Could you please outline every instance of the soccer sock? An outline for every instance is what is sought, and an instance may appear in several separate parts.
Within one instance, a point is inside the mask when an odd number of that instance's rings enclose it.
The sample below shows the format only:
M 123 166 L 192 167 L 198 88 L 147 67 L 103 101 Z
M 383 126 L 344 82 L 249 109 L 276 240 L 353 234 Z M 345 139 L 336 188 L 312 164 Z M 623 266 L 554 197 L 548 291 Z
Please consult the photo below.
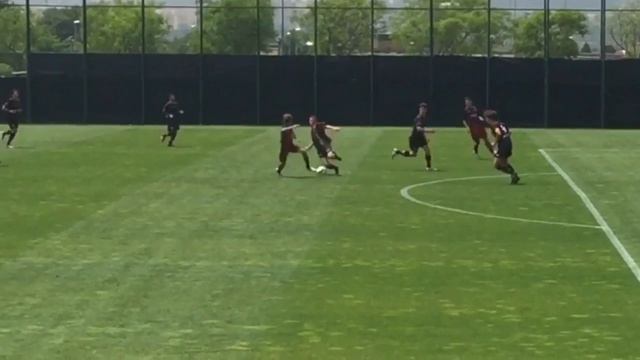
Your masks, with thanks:
M 494 152 L 494 150 L 490 143 L 486 142 L 485 141 L 485 145 L 489 152 L 493 154 Z
M 170 136 L 169 146 L 173 146 L 173 143 L 177 135 L 177 133 L 173 132 L 175 133 L 171 133 Z
M 396 150 L 395 154 L 400 155 L 406 157 L 411 157 L 413 156 L 410 150 Z
M 507 172 L 512 175 L 516 175 L 516 170 L 509 164 L 507 164 L 506 169 Z
M 277 171 L 279 175 L 281 172 L 284 168 L 286 164 L 286 162 L 281 162 L 283 163 L 279 163 L 281 164 L 279 165 Z
M 8 141 L 7 142 L 7 146 L 11 145 L 12 141 L 13 141 L 17 134 L 17 130 L 16 132 L 10 132 Z
M 4 131 L 2 134 L 2 138 L 3 140 L 6 136 L 11 134 L 11 130 L 6 130 L 8 131 Z
M 339 174 L 339 167 L 335 165 L 331 164 L 327 164 L 324 166 L 328 169 L 331 169 L 335 171 L 336 174 Z
M 334 158 L 339 161 L 342 161 L 342 159 L 338 154 L 338 153 L 334 151 L 333 154 L 334 154 Z
M 425 157 L 428 169 L 429 168 L 433 167 L 432 166 L 432 158 L 430 154 L 428 155 L 425 156 Z
M 307 153 L 306 152 L 302 152 L 303 159 L 305 163 L 306 169 L 310 171 L 311 170 L 309 157 Z
M 474 146 L 474 152 L 477 156 L 478 153 L 479 145 L 477 142 Z

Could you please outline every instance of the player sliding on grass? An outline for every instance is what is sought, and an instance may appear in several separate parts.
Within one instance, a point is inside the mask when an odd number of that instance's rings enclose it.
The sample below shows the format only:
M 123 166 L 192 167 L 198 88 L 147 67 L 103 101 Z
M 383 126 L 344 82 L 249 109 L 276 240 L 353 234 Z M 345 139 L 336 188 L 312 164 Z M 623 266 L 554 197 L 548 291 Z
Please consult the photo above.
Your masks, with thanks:
M 170 94 L 167 103 L 163 107 L 162 112 L 164 117 L 167 122 L 167 132 L 161 136 L 161 141 L 164 142 L 168 136 L 170 139 L 168 145 L 170 147 L 172 147 L 180 129 L 179 119 L 178 116 L 184 114 L 184 111 L 180 108 L 175 96 L 176 95 Z
M 424 150 L 425 154 L 426 170 L 429 171 L 434 171 L 438 170 L 432 167 L 432 158 L 428 140 L 426 134 L 432 134 L 436 131 L 426 128 L 428 112 L 428 107 L 427 103 L 421 103 L 419 106 L 419 112 L 415 119 L 415 121 L 409 140 L 409 146 L 410 150 L 399 150 L 398 148 L 394 148 L 392 152 L 392 159 L 399 155 L 406 157 L 416 157 L 420 148 Z
M 509 163 L 509 159 L 512 155 L 513 146 L 511 136 L 511 132 L 505 123 L 499 121 L 497 112 L 493 110 L 486 110 L 484 113 L 484 117 L 491 128 L 494 134 L 496 140 L 494 154 L 496 159 L 495 160 L 494 165 L 496 169 L 510 175 L 511 177 L 511 184 L 515 185 L 521 180 L 513 166 Z
M 482 140 L 490 153 L 493 153 L 493 148 L 488 138 L 486 129 L 487 125 L 483 118 L 479 115 L 478 111 L 470 97 L 465 97 L 464 100 L 465 104 L 464 113 L 464 118 L 463 123 L 468 130 L 474 143 L 474 147 L 473 150 L 476 157 L 479 157 L 478 148 L 479 150 L 480 140 Z
M 342 160 L 335 152 L 332 147 L 332 139 L 327 136 L 326 129 L 337 131 L 341 131 L 339 127 L 332 126 L 322 122 L 319 122 L 317 116 L 313 115 L 309 117 L 309 124 L 311 128 L 311 134 L 312 144 L 308 146 L 305 150 L 308 150 L 311 146 L 315 147 L 319 158 L 322 160 L 324 168 L 328 169 L 334 170 L 335 174 L 339 176 L 339 167 L 332 162 L 333 159 L 340 161 Z M 323 168 L 319 167 L 322 171 Z
M 281 145 L 279 157 L 280 163 L 276 170 L 279 176 L 286 165 L 288 155 L 291 153 L 301 153 L 307 170 L 312 171 L 308 155 L 307 156 L 306 150 L 300 149 L 300 147 L 294 143 L 296 136 L 294 131 L 299 125 L 294 123 L 294 117 L 290 114 L 287 113 L 283 115 L 281 133 Z
M 4 111 L 7 115 L 7 121 L 9 128 L 7 131 L 3 132 L 1 137 L 3 141 L 8 135 L 8 139 L 6 144 L 7 148 L 13 148 L 12 143 L 17 135 L 19 126 L 19 116 L 22 112 L 22 108 L 19 94 L 18 90 L 14 89 L 9 99 L 3 104 L 1 108 L 3 113 Z

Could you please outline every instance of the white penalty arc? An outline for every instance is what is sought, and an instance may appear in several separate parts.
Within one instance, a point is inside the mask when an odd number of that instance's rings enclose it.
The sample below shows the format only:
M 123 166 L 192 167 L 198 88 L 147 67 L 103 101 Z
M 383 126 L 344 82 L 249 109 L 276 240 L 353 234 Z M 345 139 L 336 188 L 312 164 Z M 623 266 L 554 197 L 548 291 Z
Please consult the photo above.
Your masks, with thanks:
M 488 214 L 439 205 L 414 198 L 410 193 L 411 190 L 418 187 L 434 185 L 443 183 L 468 181 L 497 178 L 504 178 L 504 175 L 492 175 L 488 176 L 479 176 L 456 178 L 448 178 L 410 185 L 403 188 L 400 192 L 401 196 L 407 200 L 417 204 L 440 210 L 464 215 L 468 215 L 491 219 L 495 219 L 518 222 L 569 227 L 595 229 L 601 230 L 602 226 L 594 225 L 573 223 L 541 220 L 504 216 Z M 552 173 L 541 173 L 521 174 L 521 176 L 559 176 L 554 172 Z

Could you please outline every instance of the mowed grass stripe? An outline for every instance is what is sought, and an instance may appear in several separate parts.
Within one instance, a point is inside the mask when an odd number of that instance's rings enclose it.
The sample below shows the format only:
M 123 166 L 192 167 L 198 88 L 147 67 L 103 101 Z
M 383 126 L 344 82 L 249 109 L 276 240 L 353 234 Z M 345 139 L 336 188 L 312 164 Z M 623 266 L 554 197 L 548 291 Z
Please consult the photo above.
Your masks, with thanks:
M 16 149 L 19 158 L 7 160 L 7 166 L 0 169 L 0 181 L 13 191 L 6 193 L 4 198 L 11 207 L 11 211 L 0 213 L 0 243 L 2 250 L 0 257 L 10 258 L 28 248 L 33 240 L 47 237 L 50 233 L 61 232 L 119 198 L 136 191 L 155 179 L 199 160 L 208 153 L 223 149 L 242 138 L 240 134 L 257 134 L 264 130 L 257 129 L 242 131 L 230 130 L 210 133 L 194 132 L 195 144 L 211 144 L 197 153 L 185 153 L 183 148 L 169 149 L 161 146 L 158 140 L 159 129 L 124 127 L 129 131 L 116 131 L 106 128 L 107 135 L 92 138 L 82 142 L 71 142 L 66 146 L 73 152 L 65 154 L 43 150 L 28 152 Z M 107 152 L 94 152 L 95 149 L 129 150 L 128 154 L 111 154 Z M 59 137 L 54 126 L 39 134 L 48 137 Z M 34 149 L 39 148 L 38 141 L 33 139 Z M 66 126 L 59 130 L 66 133 Z
M 316 192 L 305 183 L 309 181 L 320 181 L 324 182 L 332 180 L 341 181 L 341 178 L 332 179 L 312 176 L 311 180 L 277 179 L 271 165 L 277 152 L 278 132 L 271 132 L 269 136 L 254 142 L 248 148 L 258 156 L 248 156 L 242 147 L 219 155 L 226 160 L 223 165 L 213 161 L 199 164 L 196 170 L 182 173 L 172 178 L 172 182 L 152 185 L 152 188 L 166 188 L 172 195 L 166 199 L 146 205 L 141 204 L 141 211 L 153 206 L 152 216 L 146 215 L 146 210 L 138 214 L 150 223 L 145 228 L 160 227 L 160 232 L 167 230 L 160 238 L 161 244 L 156 243 L 150 244 L 152 237 L 145 243 L 142 238 L 145 234 L 139 232 L 134 220 L 128 220 L 119 224 L 117 229 L 102 229 L 109 236 L 96 244 L 91 252 L 97 254 L 104 249 L 109 257 L 107 246 L 118 249 L 149 248 L 149 258 L 156 259 L 166 256 L 181 259 L 192 257 L 196 262 L 205 253 L 208 259 L 212 256 L 229 267 L 216 269 L 211 274 L 209 269 L 201 270 L 196 267 L 182 268 L 179 263 L 163 270 L 171 274 L 178 268 L 186 275 L 190 275 L 196 278 L 202 277 L 206 279 L 219 277 L 223 282 L 212 281 L 216 287 L 230 287 L 229 292 L 230 296 L 227 300 L 231 306 L 241 304 L 243 300 L 255 300 L 242 295 L 243 291 L 232 288 L 244 286 L 235 282 L 232 272 L 237 271 L 236 277 L 254 273 L 256 267 L 262 273 L 261 261 L 257 260 L 253 265 L 248 261 L 240 262 L 235 258 L 251 256 L 259 256 L 259 252 L 242 251 L 252 247 L 262 249 L 267 256 L 273 246 L 280 251 L 290 249 L 290 244 L 279 247 L 277 243 L 261 241 L 260 236 L 264 232 L 256 228 L 256 237 L 249 235 L 249 239 L 238 238 L 236 233 L 246 229 L 247 223 L 254 220 L 253 227 L 267 227 L 270 231 L 272 226 L 289 226 L 287 216 L 295 216 L 298 212 L 292 212 L 288 204 L 280 209 L 281 223 L 272 225 L 270 221 L 275 214 L 268 214 L 262 226 L 260 217 L 264 215 L 265 205 L 270 206 L 271 202 L 251 204 L 252 199 L 268 194 L 276 201 L 289 193 L 270 192 L 268 187 L 285 185 L 285 189 L 290 188 L 290 184 L 297 183 L 303 187 L 298 189 L 308 192 L 308 196 L 316 197 Z M 163 282 L 162 277 L 152 271 L 153 266 L 140 261 L 144 258 L 131 254 L 117 253 L 114 263 L 109 269 L 114 279 L 120 278 L 118 266 L 127 267 L 127 274 L 121 277 L 132 280 L 118 284 L 119 291 L 101 301 L 89 307 L 82 318 L 91 318 L 90 309 L 97 309 L 102 302 L 113 307 L 113 302 L 128 301 L 128 305 L 124 311 L 132 306 L 131 301 L 142 294 L 161 292 L 157 299 L 162 299 L 174 293 L 184 291 L 192 294 L 196 283 L 196 290 L 202 290 L 197 281 L 187 281 L 183 284 L 168 280 L 172 286 L 166 288 L 157 283 L 158 279 Z M 201 218 L 184 219 L 182 223 L 170 224 L 165 228 L 161 221 L 171 221 L 171 205 L 178 209 L 185 209 L 184 203 L 195 209 L 189 209 L 186 215 L 193 215 L 201 210 L 199 204 L 217 209 L 218 216 L 209 219 L 210 223 Z M 256 171 L 252 164 L 269 164 L 268 167 L 259 169 L 269 180 L 269 185 L 265 184 L 262 176 L 258 179 L 253 179 L 248 175 Z M 295 241 L 298 247 L 305 246 L 304 232 L 296 232 L 301 238 L 284 236 L 284 239 L 276 238 L 271 240 L 291 242 Z M 319 214 L 316 212 L 308 218 L 299 219 L 307 232 L 311 232 Z M 367 153 L 367 146 L 360 146 L 360 139 L 355 137 L 354 148 L 361 148 L 360 155 L 350 154 L 350 164 L 357 164 L 357 158 Z M 319 209 L 328 208 L 324 199 L 332 199 L 331 193 L 326 187 L 318 199 Z M 158 314 L 166 314 L 167 308 L 155 312 L 152 304 L 148 310 L 144 310 L 145 315 L 157 320 Z M 128 243 L 114 243 L 120 233 L 128 234 L 130 238 Z M 92 234 L 91 226 L 87 224 L 73 234 Z M 206 238 L 198 237 L 198 231 L 193 229 L 194 226 L 207 228 Z M 241 307 L 242 311 L 237 314 L 249 317 L 246 322 L 255 320 L 242 312 L 252 311 L 252 307 Z M 101 309 L 93 312 L 98 318 L 96 322 L 107 321 L 98 315 L 103 313 Z M 98 218 L 105 223 L 111 223 L 108 213 Z M 64 306 L 71 309 L 77 309 L 85 304 L 79 303 Z M 227 344 L 221 343 L 221 349 L 236 344 L 229 340 Z M 86 258 L 85 248 L 80 247 L 80 258 Z M 155 283 L 160 286 L 155 290 L 144 286 Z M 208 304 L 207 300 L 194 296 L 203 304 Z M 277 271 L 288 272 L 292 269 L 288 267 Z M 227 202 L 236 205 L 227 209 Z M 83 265 L 78 265 L 74 273 L 79 272 L 78 266 L 84 269 Z M 83 325 L 79 325 L 76 331 L 81 332 Z M 106 325 L 105 330 L 117 331 Z M 117 206 L 110 212 L 115 212 L 122 206 Z M 105 244 L 108 237 L 116 237 Z M 75 333 L 73 325 L 68 332 Z M 214 313 L 225 312 L 221 308 Z M 99 269 L 87 269 L 83 271 L 94 271 Z M 232 239 L 227 242 L 224 235 Z M 334 188 L 339 188 L 341 184 L 337 183 Z M 253 283 L 249 288 L 256 290 Z M 161 303 L 155 306 L 169 306 Z M 185 315 L 186 322 L 191 316 Z M 135 206 L 127 206 L 125 211 Z M 131 259 L 133 263 L 128 263 L 126 259 Z M 345 135 L 345 142 L 350 139 Z M 233 245 L 233 249 L 229 248 L 228 244 Z M 300 238 L 303 244 L 297 243 Z M 279 253 L 270 256 L 278 257 Z M 194 299 L 183 299 L 188 302 Z M 241 228 L 236 224 L 244 224 Z M 232 284 L 224 284 L 231 280 Z M 166 348 L 162 351 L 172 351 Z M 102 236 L 97 234 L 90 237 Z M 131 311 L 135 314 L 135 307 Z M 295 166 L 292 161 L 291 168 Z M 171 327 L 170 323 L 164 325 Z M 300 160 L 298 167 L 302 165 Z M 134 198 L 141 196 L 137 194 Z M 268 256 L 265 261 L 269 261 Z

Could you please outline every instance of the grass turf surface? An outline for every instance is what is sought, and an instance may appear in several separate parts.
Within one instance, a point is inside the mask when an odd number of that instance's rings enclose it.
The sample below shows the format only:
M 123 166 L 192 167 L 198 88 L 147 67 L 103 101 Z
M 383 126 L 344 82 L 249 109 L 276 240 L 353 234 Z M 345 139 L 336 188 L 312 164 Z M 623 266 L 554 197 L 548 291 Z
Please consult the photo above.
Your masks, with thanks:
M 346 128 L 337 137 L 337 147 L 345 158 L 342 177 L 307 175 L 299 155 L 291 155 L 284 179 L 274 175 L 280 137 L 276 128 L 184 128 L 173 150 L 159 144 L 160 127 L 122 127 L 24 126 L 12 151 L 0 151 L 0 182 L 3 188 L 0 217 L 0 357 L 32 359 L 235 358 L 475 358 L 505 359 L 522 358 L 638 358 L 640 343 L 635 339 L 640 323 L 640 285 L 601 230 L 490 219 L 446 212 L 411 203 L 399 195 L 404 186 L 433 180 L 496 175 L 488 160 L 473 159 L 469 141 L 463 130 L 442 130 L 433 137 L 434 164 L 441 172 L 424 173 L 422 159 L 389 158 L 391 147 L 406 147 L 408 129 Z M 410 192 L 416 199 L 448 207 L 509 217 L 597 225 L 587 209 L 560 176 L 542 174 L 554 171 L 536 150 L 543 147 L 589 196 L 635 259 L 640 259 L 638 187 L 638 132 L 532 130 L 515 132 L 515 167 L 524 174 L 524 185 L 511 187 L 506 178 L 489 178 L 417 187 Z M 306 128 L 297 133 L 307 142 Z

